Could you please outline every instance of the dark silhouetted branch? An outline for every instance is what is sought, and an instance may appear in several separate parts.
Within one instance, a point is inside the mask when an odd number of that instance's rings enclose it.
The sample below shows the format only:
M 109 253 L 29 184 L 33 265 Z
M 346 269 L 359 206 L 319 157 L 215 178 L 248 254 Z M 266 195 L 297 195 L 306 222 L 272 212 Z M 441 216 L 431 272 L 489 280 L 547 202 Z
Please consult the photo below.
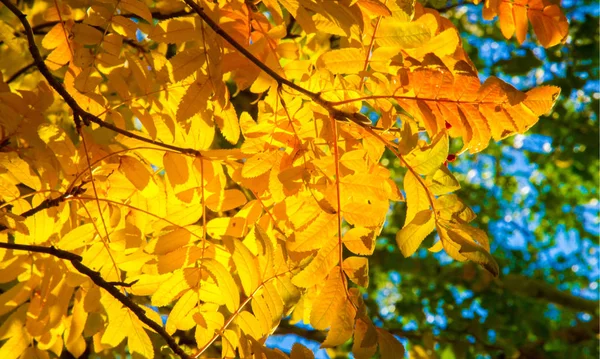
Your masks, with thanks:
M 47 247 L 32 245 L 26 245 L 11 243 L 0 243 L 0 248 L 23 251 L 48 254 L 61 259 L 68 260 L 76 270 L 90 278 L 95 284 L 108 292 L 122 304 L 133 312 L 140 321 L 152 329 L 163 338 L 174 352 L 182 358 L 186 359 L 190 358 L 161 325 L 155 322 L 146 315 L 145 311 L 128 297 L 119 291 L 114 285 L 127 286 L 132 284 L 116 283 L 108 282 L 101 277 L 101 274 L 91 269 L 82 263 L 82 257 L 76 254 L 53 247 Z
M 15 80 L 20 76 L 36 66 L 35 63 L 36 62 L 33 62 L 22 68 L 16 72 L 11 76 L 7 79 L 6 83 L 9 84 Z
M 100 126 L 111 130 L 125 136 L 158 146 L 190 155 L 200 156 L 200 152 L 194 149 L 181 147 L 167 144 L 144 137 L 120 128 L 104 121 L 98 117 L 89 113 L 82 108 L 58 81 L 54 78 L 45 64 L 43 59 L 35 43 L 33 30 L 26 18 L 27 16 L 8 0 L 0 0 L 11 12 L 17 16 L 24 27 L 29 46 L 29 50 L 34 60 L 35 65 L 50 85 L 63 99 L 69 106 L 75 116 L 79 116 L 87 126 L 91 122 L 95 123 Z

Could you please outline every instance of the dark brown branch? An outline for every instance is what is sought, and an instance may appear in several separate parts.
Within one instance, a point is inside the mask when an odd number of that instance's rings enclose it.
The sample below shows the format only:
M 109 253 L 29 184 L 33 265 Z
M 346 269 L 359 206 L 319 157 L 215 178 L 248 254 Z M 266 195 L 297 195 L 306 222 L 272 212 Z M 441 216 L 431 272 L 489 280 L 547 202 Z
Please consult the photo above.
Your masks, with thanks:
M 200 156 L 200 152 L 194 149 L 175 146 L 156 141 L 119 128 L 102 120 L 98 117 L 89 113 L 79 106 L 79 105 L 60 83 L 54 78 L 45 64 L 43 59 L 35 43 L 33 31 L 24 13 L 20 11 L 17 7 L 8 0 L 0 0 L 11 12 L 17 16 L 24 27 L 29 46 L 29 50 L 34 60 L 34 63 L 40 72 L 48 82 L 53 89 L 59 94 L 72 110 L 74 115 L 79 116 L 87 126 L 91 122 L 95 123 L 102 127 L 109 129 L 125 136 L 158 146 L 183 153 L 196 156 Z
M 274 334 L 279 335 L 293 334 L 322 343 L 326 337 L 326 332 L 305 329 L 295 326 L 289 325 L 282 323 L 276 330 Z M 458 338 L 440 337 L 434 337 L 434 341 L 442 343 L 457 344 L 471 346 L 478 344 L 491 351 L 504 350 L 503 347 L 485 342 L 480 340 L 475 343 L 471 343 L 467 341 Z M 412 341 L 422 341 L 424 337 L 430 334 L 430 333 L 415 331 L 408 331 L 400 329 L 386 329 L 390 334 L 409 339 Z M 460 333 L 460 335 L 464 337 L 465 333 Z
M 9 84 L 15 80 L 20 76 L 28 71 L 32 68 L 35 67 L 35 62 L 33 62 L 22 68 L 16 72 L 11 76 L 7 79 L 6 84 Z
M 85 192 L 84 186 L 86 182 L 84 182 L 79 185 L 71 187 L 69 190 L 62 194 L 58 197 L 53 199 L 49 198 L 46 199 L 41 203 L 37 206 L 23 213 L 19 216 L 26 218 L 35 214 L 42 210 L 57 206 L 68 198 L 72 196 L 80 195 Z
M 565 307 L 595 315 L 598 313 L 598 302 L 579 297 L 558 289 L 546 283 L 519 275 L 515 274 L 509 274 L 497 283 L 498 286 L 519 295 L 531 298 L 544 300 Z
M 372 124 L 370 120 L 360 113 L 349 113 L 333 108 L 335 104 L 322 98 L 320 93 L 315 93 L 304 88 L 283 77 L 265 64 L 223 30 L 223 29 L 204 12 L 203 8 L 192 0 L 184 0 L 186 4 L 192 8 L 200 17 L 214 32 L 225 40 L 256 66 L 277 82 L 279 90 L 284 85 L 306 96 L 316 103 L 320 105 L 328 111 L 332 118 L 341 122 L 349 121 L 353 122 L 362 127 L 371 128 Z
M 158 11 L 151 12 L 153 19 L 160 20 L 165 20 L 173 18 L 190 15 L 192 14 L 184 10 L 171 13 L 162 13 Z M 32 27 L 32 31 L 36 34 L 43 34 L 46 32 L 40 32 L 47 28 L 54 26 L 60 22 L 58 21 L 51 21 L 47 22 L 41 23 Z M 129 13 L 120 15 L 127 18 L 139 17 L 134 14 Z M 84 20 L 77 20 L 74 22 L 79 23 Z
M 187 5 L 190 6 L 213 31 L 225 40 L 245 57 L 272 78 L 280 85 L 285 85 L 303 94 L 319 104 L 323 105 L 329 109 L 328 101 L 323 100 L 320 96 L 320 94 L 312 92 L 284 78 L 265 64 L 251 53 L 243 46 L 234 39 L 228 34 L 214 21 L 204 12 L 203 8 L 192 0 L 184 0 Z
M 74 186 L 56 198 L 47 198 L 37 206 L 31 209 L 20 214 L 20 217 L 26 218 L 31 216 L 45 209 L 57 206 L 68 198 L 72 196 L 79 195 L 85 192 L 85 190 L 83 187 L 86 183 L 84 180 L 80 185 Z M 8 228 L 0 223 L 0 232 Z
M 70 261 L 74 268 L 91 279 L 95 284 L 108 292 L 122 304 L 133 312 L 138 318 L 142 322 L 152 329 L 162 337 L 173 351 L 182 358 L 186 359 L 190 358 L 176 342 L 166 331 L 162 326 L 155 322 L 147 316 L 144 310 L 116 288 L 114 284 L 103 279 L 99 273 L 82 264 L 82 257 L 76 254 L 53 247 L 48 247 L 10 243 L 0 243 L 0 248 L 48 254 L 62 259 Z

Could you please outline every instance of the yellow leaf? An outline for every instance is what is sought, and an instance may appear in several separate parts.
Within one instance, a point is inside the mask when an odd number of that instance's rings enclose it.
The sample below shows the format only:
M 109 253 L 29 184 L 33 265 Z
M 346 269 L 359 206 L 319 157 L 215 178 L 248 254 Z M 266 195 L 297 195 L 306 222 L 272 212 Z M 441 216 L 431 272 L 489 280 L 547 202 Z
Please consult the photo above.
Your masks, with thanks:
M 14 152 L 0 152 L 0 166 L 8 171 L 8 175 L 14 177 L 19 182 L 35 190 L 40 190 L 42 186 L 39 177 L 34 172 L 30 165 L 18 156 L 18 154 Z M 3 174 L 5 177 L 7 174 Z
M 355 226 L 370 227 L 376 227 L 380 226 L 384 223 L 389 207 L 389 203 L 387 200 L 383 201 L 373 199 L 360 202 L 353 202 L 342 204 L 342 212 L 345 220 L 349 223 Z
M 300 228 L 290 237 L 289 241 L 286 242 L 288 250 L 296 252 L 305 252 L 320 248 L 322 245 L 322 239 L 332 237 L 337 231 L 337 216 L 332 214 L 321 212 L 314 221 L 304 228 Z
M 344 294 L 342 303 L 337 307 L 334 318 L 333 318 L 330 329 L 325 340 L 321 345 L 321 347 L 326 348 L 335 347 L 343 344 L 350 339 L 354 330 L 354 325 L 356 313 L 356 309 L 350 301 L 348 297 Z
M 198 70 L 204 65 L 206 58 L 203 50 L 196 48 L 189 48 L 177 53 L 176 55 L 169 60 L 172 65 L 170 75 L 173 81 L 177 82 L 183 80 Z
M 299 343 L 295 343 L 292 347 L 290 355 L 290 359 L 314 359 L 314 355 L 312 351 L 301 344 Z
M 246 160 L 242 169 L 242 173 L 241 173 L 244 178 L 255 178 L 267 172 L 272 169 L 276 162 L 279 157 L 283 155 L 277 151 L 266 151 L 268 152 L 258 153 Z
M 231 255 L 231 256 L 236 268 L 237 274 L 240 279 L 244 292 L 248 297 L 257 288 L 262 281 L 257 263 L 255 257 L 250 251 L 240 240 L 231 238 L 224 238 L 223 241 Z
M 368 287 L 369 281 L 369 274 L 368 259 L 364 257 L 359 257 L 353 256 L 345 259 L 342 266 L 345 272 L 349 279 L 358 285 L 362 287 Z
M 230 190 L 226 190 L 221 193 L 217 193 L 208 197 L 205 203 L 211 210 L 215 212 L 228 211 L 239 207 L 247 203 L 247 199 L 245 195 L 240 190 L 236 189 L 232 189 Z
M 199 297 L 197 292 L 193 290 L 189 290 L 184 293 L 170 311 L 165 324 L 165 329 L 169 334 L 173 334 L 177 329 L 182 330 L 191 329 L 186 326 L 193 323 L 185 323 L 190 321 L 192 313 L 190 312 L 199 304 Z
M 335 237 L 329 237 L 318 252 L 315 258 L 300 272 L 295 275 L 292 280 L 293 284 L 299 287 L 308 288 L 313 286 L 323 280 L 327 275 L 333 266 L 338 263 L 338 252 L 339 248 L 338 239 Z
M 115 33 L 130 38 L 135 38 L 137 29 L 137 24 L 130 19 L 122 16 L 115 16 L 111 18 L 111 25 Z
M 439 168 L 447 159 L 449 148 L 449 144 L 448 137 L 445 132 L 442 132 L 433 139 L 429 145 L 421 147 L 418 147 L 404 157 L 405 159 L 412 168 L 418 173 L 422 175 L 427 175 L 432 173 Z
M 413 220 L 405 225 L 396 235 L 396 240 L 402 254 L 406 257 L 411 256 L 418 248 L 422 242 L 435 228 L 435 220 L 431 210 L 424 210 L 417 213 Z
M 217 284 L 219 289 L 221 292 L 227 308 L 232 314 L 239 306 L 239 300 L 240 302 L 239 292 L 234 280 L 229 271 L 220 263 L 213 259 L 204 259 L 202 262 L 202 267 L 208 271 L 212 276 Z
M 243 218 L 235 217 L 221 217 L 212 219 L 207 223 L 207 232 L 211 237 L 216 238 L 220 238 L 226 235 L 231 236 L 238 238 L 242 237 L 244 233 L 244 229 L 245 221 Z
M 19 196 L 20 192 L 16 185 L 11 182 L 7 177 L 1 176 L 0 177 L 0 199 L 1 199 L 6 202 L 11 200 L 14 199 Z
M 488 250 L 474 240 L 469 234 L 463 231 L 449 228 L 440 232 L 440 238 L 447 253 L 452 257 L 458 260 L 464 260 L 463 258 L 469 259 L 479 264 L 494 276 L 497 277 L 499 273 L 499 267 L 495 260 Z
M 375 234 L 373 230 L 367 228 L 361 227 L 355 227 L 346 232 L 343 237 L 343 242 L 347 249 L 355 254 L 362 255 L 371 255 L 375 248 Z
M 429 195 L 427 191 L 411 171 L 408 171 L 404 178 L 404 188 L 406 195 L 407 210 L 406 213 L 405 225 L 411 222 L 415 217 L 417 213 L 430 208 Z
M 173 189 L 177 192 L 190 188 L 186 184 L 190 176 L 190 161 L 183 155 L 170 152 L 166 152 L 163 159 L 166 174 L 170 184 Z
M 381 200 L 381 201 L 389 199 L 391 195 L 391 191 L 390 188 L 386 182 L 387 178 L 369 174 L 359 173 L 361 174 L 356 174 L 342 177 L 340 180 L 340 192 L 344 194 L 349 194 L 356 198 Z
M 433 195 L 437 196 L 447 194 L 456 191 L 460 188 L 460 184 L 452 174 L 448 168 L 442 165 L 439 169 L 425 179 L 425 183 Z
M 178 121 L 183 122 L 198 113 L 202 116 L 209 116 L 207 112 L 207 105 L 206 100 L 212 92 L 212 87 L 209 79 L 201 78 L 190 84 L 179 104 L 176 117 Z
M 147 167 L 138 160 L 129 156 L 121 156 L 119 169 L 137 189 L 141 192 L 144 197 L 151 198 L 155 197 L 158 193 L 159 189 Z
M 321 55 L 317 61 L 317 67 L 329 70 L 330 71 L 335 74 L 343 73 L 348 74 L 354 74 L 362 71 L 366 59 L 366 55 L 362 49 L 354 48 L 343 48 L 345 49 L 332 50 Z
M 194 336 L 198 347 L 201 347 L 210 341 L 215 333 L 223 328 L 224 322 L 224 315 L 217 311 L 218 308 L 213 308 L 213 311 L 203 311 L 194 313 L 193 316 L 194 321 L 197 323 Z M 204 305 L 203 308 L 210 310 L 210 306 Z
M 102 40 L 103 34 L 97 29 L 93 27 L 82 23 L 78 23 L 73 26 L 72 32 L 73 30 L 74 39 L 75 41 L 84 45 L 93 45 L 98 44 Z
M 372 69 L 379 72 L 392 74 L 395 75 L 402 66 L 402 55 L 396 47 L 378 47 L 373 51 L 369 61 L 369 64 Z
M 147 22 L 151 24 L 152 22 L 152 15 L 146 4 L 144 2 L 137 0 L 121 0 L 118 4 L 120 8 L 124 10 L 132 13 L 138 16 L 143 19 Z
M 380 353 L 380 357 L 383 359 L 389 359 L 404 358 L 405 349 L 398 339 L 388 332 L 380 328 L 376 328 L 378 337 L 378 341 Z
M 559 87 L 553 86 L 541 86 L 532 89 L 526 92 L 526 97 L 523 104 L 529 108 L 535 115 L 540 116 L 547 114 L 552 108 L 561 91 Z
M 256 316 L 251 313 L 247 311 L 241 311 L 235 319 L 235 323 L 239 326 L 241 331 L 245 334 L 253 338 L 261 338 L 266 333 L 258 331 L 260 327 L 259 322 Z
M 202 33 L 196 26 L 196 22 L 200 21 L 190 17 L 191 18 L 178 18 L 161 21 L 156 25 L 148 35 L 148 37 L 154 41 L 161 42 L 179 44 L 184 42 L 202 39 Z
M 198 283 L 200 272 L 199 274 L 199 269 L 191 268 L 188 268 L 176 271 L 159 286 L 152 296 L 151 301 L 153 306 L 157 306 L 160 307 L 168 305 L 184 291 L 196 286 Z
M 224 108 L 219 111 L 215 111 L 215 121 L 219 127 L 220 130 L 226 140 L 233 145 L 237 144 L 240 137 L 240 127 L 238 118 L 235 110 L 232 104 L 228 102 L 228 105 Z
M 390 47 L 397 47 L 403 49 L 407 49 L 419 47 L 429 41 L 431 37 L 431 31 L 425 24 L 417 22 L 400 22 L 394 19 L 390 18 L 381 21 L 380 26 L 375 37 L 375 41 L 379 46 Z
M 75 249 L 80 248 L 90 243 L 94 238 L 96 234 L 93 223 L 85 223 L 85 224 L 78 226 L 74 228 L 62 237 L 59 242 L 57 247 L 63 250 L 71 251 Z
M 343 302 L 346 296 L 346 286 L 342 280 L 339 268 L 334 268 L 331 272 L 313 305 L 310 315 L 310 323 L 316 330 L 324 330 L 330 327 L 332 322 L 337 315 L 338 308 Z
M 354 340 L 352 348 L 352 353 L 356 359 L 368 359 L 373 357 L 377 349 L 378 335 L 375 326 L 367 319 L 360 316 L 356 318 L 354 333 Z

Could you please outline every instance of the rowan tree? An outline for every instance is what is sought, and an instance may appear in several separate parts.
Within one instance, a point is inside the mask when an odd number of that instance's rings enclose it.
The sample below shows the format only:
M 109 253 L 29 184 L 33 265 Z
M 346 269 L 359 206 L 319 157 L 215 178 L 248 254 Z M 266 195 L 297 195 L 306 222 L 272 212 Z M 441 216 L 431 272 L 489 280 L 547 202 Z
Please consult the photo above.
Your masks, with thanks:
M 373 323 L 362 293 L 369 284 L 369 259 L 388 216 L 392 202 L 407 202 L 403 227 L 396 235 L 397 249 L 408 258 L 433 231 L 439 239 L 429 250 L 444 251 L 457 261 L 473 261 L 496 277 L 499 271 L 485 232 L 469 224 L 476 216 L 460 199 L 460 185 L 446 165 L 459 155 L 484 151 L 490 141 L 526 131 L 551 110 L 560 89 L 544 85 L 522 92 L 492 75 L 482 83 L 454 25 L 440 13 L 413 0 L 383 1 L 374 0 L 152 1 L 0 1 L 1 70 L 0 93 L 0 200 L 0 281 L 5 284 L 0 300 L 2 358 L 101 355 L 113 357 L 118 353 L 135 356 L 311 358 L 314 354 L 298 343 L 289 354 L 263 346 L 283 318 L 327 332 L 322 347 L 338 347 L 350 341 L 354 358 L 398 358 L 404 349 L 395 336 Z M 538 41 L 549 48 L 565 40 L 569 26 L 559 7 L 549 0 L 484 1 L 484 17 L 498 17 L 503 36 L 524 42 L 530 24 Z M 402 177 L 394 177 L 381 159 L 386 151 L 399 161 Z M 365 109 L 377 114 L 377 120 L 363 115 Z

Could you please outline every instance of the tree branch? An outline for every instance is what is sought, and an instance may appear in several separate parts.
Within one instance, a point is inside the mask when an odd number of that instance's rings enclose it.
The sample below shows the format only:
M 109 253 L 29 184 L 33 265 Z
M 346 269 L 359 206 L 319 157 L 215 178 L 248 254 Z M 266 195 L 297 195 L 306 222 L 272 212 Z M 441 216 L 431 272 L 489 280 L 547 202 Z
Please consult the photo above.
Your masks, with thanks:
M 576 296 L 568 292 L 559 290 L 552 285 L 544 282 L 517 274 L 509 274 L 495 279 L 491 280 L 485 291 L 495 291 L 501 290 L 519 296 L 535 300 L 539 300 L 559 305 L 565 308 L 579 312 L 585 312 L 596 316 L 598 312 L 598 305 L 596 301 L 590 300 Z M 429 273 L 437 273 L 438 278 L 444 278 L 444 280 L 450 284 L 464 286 L 478 292 L 484 291 L 483 289 L 475 290 L 471 288 L 472 280 L 465 279 L 463 273 L 465 267 L 459 266 L 444 266 L 427 264 L 427 269 L 423 268 L 424 264 L 421 260 L 413 258 L 407 258 L 402 261 L 403 264 L 399 267 L 394 261 L 393 266 L 402 274 L 421 276 L 424 269 Z M 384 267 L 393 265 L 384 263 L 395 260 L 387 257 L 375 255 L 373 259 L 373 263 L 379 263 Z
M 172 13 L 167 13 L 165 14 L 158 11 L 151 12 L 153 19 L 160 20 L 165 20 L 173 18 L 190 15 L 192 14 L 184 10 L 180 10 Z M 54 26 L 60 22 L 58 21 L 50 21 L 41 23 L 32 27 L 34 34 L 44 34 L 40 32 L 46 28 Z M 130 13 L 120 15 L 126 18 L 132 18 L 134 17 L 139 18 L 137 15 Z M 77 20 L 74 22 L 79 23 L 84 20 Z
M 34 60 L 35 65 L 54 90 L 59 94 L 72 110 L 75 116 L 79 116 L 87 126 L 91 122 L 95 123 L 100 126 L 111 130 L 125 136 L 158 146 L 190 155 L 201 156 L 200 151 L 189 148 L 184 148 L 159 142 L 119 128 L 102 120 L 98 117 L 84 110 L 58 81 L 54 78 L 45 64 L 43 59 L 35 43 L 33 30 L 26 18 L 27 16 L 8 0 L 0 0 L 15 16 L 17 16 L 24 27 L 29 46 L 29 50 Z
M 20 76 L 25 73 L 32 68 L 35 67 L 35 62 L 34 62 L 27 65 L 16 72 L 11 76 L 7 79 L 6 84 L 9 84 L 15 80 Z
M 223 30 L 223 29 L 204 12 L 203 8 L 192 0 L 184 0 L 187 5 L 191 7 L 210 28 L 217 34 L 225 40 L 245 57 L 272 78 L 280 85 L 285 85 L 303 94 L 319 104 L 329 109 L 328 102 L 320 97 L 320 94 L 312 92 L 284 78 L 265 64 Z
M 598 302 L 575 296 L 567 292 L 559 290 L 549 284 L 541 282 L 537 280 L 514 274 L 509 274 L 497 283 L 498 286 L 519 295 L 531 298 L 544 300 L 561 306 L 579 311 L 586 312 L 593 315 L 598 313 Z
M 152 329 L 163 338 L 174 352 L 182 358 L 187 359 L 191 359 L 176 342 L 166 331 L 163 327 L 149 318 L 143 309 L 122 293 L 116 288 L 114 284 L 103 279 L 99 273 L 91 269 L 82 263 L 83 258 L 79 255 L 53 247 L 48 247 L 32 245 L 26 245 L 11 243 L 0 243 L 0 248 L 48 254 L 61 259 L 68 260 L 76 270 L 90 278 L 96 285 L 104 289 L 122 304 L 133 312 L 140 321 Z
M 58 197 L 53 199 L 47 198 L 37 206 L 27 211 L 20 214 L 20 216 L 26 218 L 35 214 L 42 210 L 57 206 L 68 198 L 72 196 L 80 195 L 85 192 L 84 186 L 86 182 L 82 182 L 80 185 L 72 187 L 64 193 Z

